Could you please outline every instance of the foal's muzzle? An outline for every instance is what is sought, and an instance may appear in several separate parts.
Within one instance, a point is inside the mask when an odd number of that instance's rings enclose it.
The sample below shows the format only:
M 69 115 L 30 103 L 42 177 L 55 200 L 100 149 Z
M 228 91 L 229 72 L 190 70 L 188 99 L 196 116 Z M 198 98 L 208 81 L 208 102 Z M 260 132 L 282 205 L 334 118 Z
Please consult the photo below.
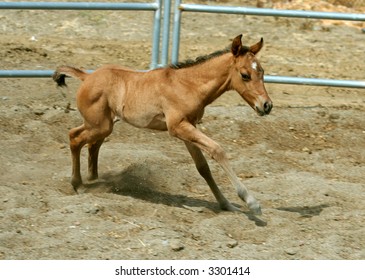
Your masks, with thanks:
M 273 105 L 271 101 L 268 101 L 264 102 L 264 103 L 262 108 L 261 108 L 257 106 L 255 108 L 257 113 L 261 116 L 267 115 L 271 112 Z

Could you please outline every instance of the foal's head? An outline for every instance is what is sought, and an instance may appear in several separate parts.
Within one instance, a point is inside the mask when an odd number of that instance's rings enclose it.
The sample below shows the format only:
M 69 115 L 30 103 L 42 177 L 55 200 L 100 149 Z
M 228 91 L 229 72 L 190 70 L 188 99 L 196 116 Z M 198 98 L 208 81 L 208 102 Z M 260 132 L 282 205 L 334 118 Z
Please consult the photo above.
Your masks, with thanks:
M 259 52 L 263 45 L 263 38 L 257 43 L 249 47 L 243 46 L 241 39 L 242 35 L 239 35 L 232 41 L 231 52 L 233 55 L 234 62 L 231 75 L 231 87 L 238 92 L 255 111 L 261 116 L 269 114 L 272 108 L 273 104 L 266 91 L 263 80 L 264 75 L 264 71 L 255 55 Z

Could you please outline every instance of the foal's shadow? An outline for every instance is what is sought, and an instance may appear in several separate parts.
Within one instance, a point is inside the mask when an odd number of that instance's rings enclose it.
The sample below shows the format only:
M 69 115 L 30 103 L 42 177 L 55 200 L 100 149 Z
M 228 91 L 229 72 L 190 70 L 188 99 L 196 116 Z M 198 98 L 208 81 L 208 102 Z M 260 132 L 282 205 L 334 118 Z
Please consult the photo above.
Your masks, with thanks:
M 328 204 L 321 204 L 319 205 L 311 206 L 291 207 L 281 207 L 277 208 L 278 210 L 283 211 L 294 212 L 298 213 L 304 218 L 310 218 L 314 216 L 319 216 L 323 210 L 324 209 L 330 207 Z
M 112 193 L 123 196 L 127 196 L 157 204 L 163 204 L 168 206 L 184 208 L 184 206 L 193 207 L 203 207 L 211 210 L 215 212 L 219 212 L 219 208 L 216 203 L 183 195 L 169 193 L 162 189 L 160 182 L 161 180 L 155 178 L 154 174 L 144 165 L 133 164 L 124 170 L 118 173 L 109 173 L 105 174 L 97 181 L 89 183 L 85 183 L 85 192 L 96 193 Z
M 144 165 L 139 165 L 135 164 L 118 173 L 108 173 L 103 175 L 100 180 L 93 182 L 85 183 L 85 192 L 96 193 L 112 193 L 123 196 L 127 196 L 157 204 L 163 204 L 169 206 L 183 208 L 191 207 L 202 208 L 206 208 L 216 213 L 223 211 L 219 207 L 217 202 L 212 202 L 179 194 L 172 194 L 165 191 L 167 190 L 161 190 L 161 184 L 155 182 L 160 180 L 155 178 L 150 170 Z M 254 221 L 257 226 L 266 226 L 266 223 L 248 211 L 241 211 L 252 221 Z M 237 208 L 241 205 L 234 204 Z M 207 193 L 209 190 L 208 185 L 207 187 Z

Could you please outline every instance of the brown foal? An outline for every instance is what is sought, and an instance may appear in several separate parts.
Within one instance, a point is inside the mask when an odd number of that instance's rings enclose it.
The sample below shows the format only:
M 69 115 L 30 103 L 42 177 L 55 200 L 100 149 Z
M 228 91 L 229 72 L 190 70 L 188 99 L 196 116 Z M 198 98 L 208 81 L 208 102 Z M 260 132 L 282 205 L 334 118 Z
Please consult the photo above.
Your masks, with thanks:
M 118 117 L 135 127 L 169 131 L 170 135 L 183 140 L 196 165 L 197 170 L 206 181 L 222 209 L 233 211 L 241 210 L 234 206 L 224 197 L 213 178 L 210 169 L 202 152 L 203 151 L 220 164 L 237 190 L 238 196 L 247 203 L 248 207 L 256 214 L 261 214 L 260 205 L 238 178 L 229 163 L 226 155 L 221 146 L 197 129 L 196 125 L 203 116 L 204 108 L 225 92 L 231 90 L 237 91 L 248 104 L 261 116 L 269 114 L 273 105 L 265 89 L 263 80 L 264 71 L 255 55 L 259 52 L 263 45 L 263 39 L 249 47 L 243 46 L 240 35 L 234 39 L 230 48 L 199 58 L 195 61 L 170 66 L 145 72 L 139 72 L 115 65 L 110 65 L 102 67 L 90 74 L 74 67 L 62 66 L 57 69 L 53 77 L 59 86 L 65 86 L 65 79 L 66 75 L 74 77 L 83 81 L 77 93 L 77 106 L 84 119 L 84 125 L 71 129 L 69 133 L 72 156 L 72 178 L 71 183 L 76 191 L 82 184 L 80 169 L 80 153 L 83 146 L 87 143 L 89 152 L 88 165 L 88 180 L 98 179 L 98 156 L 99 150 L 104 140 L 112 131 L 115 117 Z

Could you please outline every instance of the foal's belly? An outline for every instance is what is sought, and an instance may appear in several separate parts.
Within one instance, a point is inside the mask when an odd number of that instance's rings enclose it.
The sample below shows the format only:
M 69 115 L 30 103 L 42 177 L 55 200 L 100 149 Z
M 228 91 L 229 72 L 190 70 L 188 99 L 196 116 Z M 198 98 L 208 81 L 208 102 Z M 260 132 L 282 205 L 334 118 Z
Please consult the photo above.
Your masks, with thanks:
M 166 120 L 165 115 L 162 109 L 153 102 L 142 102 L 138 98 L 123 100 L 123 96 L 119 96 L 118 104 L 121 104 L 116 107 L 114 111 L 116 115 L 120 117 L 124 121 L 136 127 L 141 128 L 146 128 L 165 131 L 167 130 Z
M 154 115 L 144 114 L 146 115 L 141 114 L 137 117 L 138 116 L 133 116 L 123 115 L 121 116 L 124 121 L 136 127 L 141 128 L 147 128 L 156 130 L 165 131 L 167 130 L 167 126 L 164 114 L 162 113 L 160 114 Z
M 165 131 L 167 130 L 167 126 L 164 115 L 163 116 L 159 116 L 159 115 L 152 119 L 152 121 L 148 124 L 147 128 L 158 130 Z

